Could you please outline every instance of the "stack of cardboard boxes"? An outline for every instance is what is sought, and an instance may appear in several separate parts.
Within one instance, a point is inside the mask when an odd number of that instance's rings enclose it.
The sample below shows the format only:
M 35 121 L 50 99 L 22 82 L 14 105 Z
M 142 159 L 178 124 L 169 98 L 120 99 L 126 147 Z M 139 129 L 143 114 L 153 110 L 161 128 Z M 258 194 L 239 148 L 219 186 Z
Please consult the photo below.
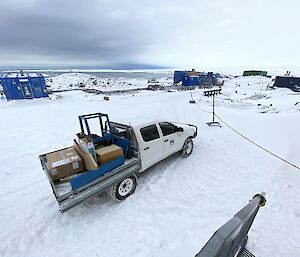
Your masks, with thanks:
M 76 141 L 75 148 L 71 147 L 57 151 L 47 154 L 47 162 L 49 173 L 54 182 L 55 181 L 59 180 L 87 170 L 91 170 L 89 163 L 90 159 L 94 159 L 96 163 L 95 164 L 93 170 L 98 169 L 98 166 L 113 160 L 123 155 L 123 149 L 120 147 L 114 144 L 107 146 L 99 146 L 99 148 L 95 150 L 93 143 L 86 140 L 81 139 Z

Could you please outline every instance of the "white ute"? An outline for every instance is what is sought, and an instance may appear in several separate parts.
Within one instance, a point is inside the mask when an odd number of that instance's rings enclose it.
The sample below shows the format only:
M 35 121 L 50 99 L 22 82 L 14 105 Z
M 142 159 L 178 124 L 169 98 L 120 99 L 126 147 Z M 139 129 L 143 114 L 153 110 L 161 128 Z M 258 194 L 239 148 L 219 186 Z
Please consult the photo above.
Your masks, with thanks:
M 136 125 L 131 125 L 135 134 L 140 154 L 141 164 L 141 172 L 164 159 L 177 152 L 182 152 L 183 157 L 188 157 L 192 153 L 193 147 L 193 143 L 192 138 L 196 137 L 195 132 L 195 128 L 189 125 L 183 125 L 179 126 L 174 123 L 166 121 L 160 120 L 162 121 L 150 122 L 144 123 Z
M 129 125 L 113 122 L 106 122 L 106 129 L 116 138 L 122 138 L 130 141 L 131 156 L 125 159 L 125 163 L 120 166 L 87 184 L 80 187 L 75 190 L 67 183 L 63 184 L 57 184 L 52 181 L 51 177 L 47 175 L 58 203 L 60 207 L 60 211 L 63 212 L 75 206 L 85 200 L 93 196 L 102 192 L 106 192 L 114 199 L 118 201 L 124 200 L 129 196 L 134 193 L 138 181 L 137 174 L 142 172 L 157 163 L 175 153 L 180 152 L 183 157 L 187 157 L 193 152 L 193 140 L 197 135 L 197 127 L 190 124 L 181 124 L 162 120 L 143 123 L 135 123 Z M 43 169 L 47 173 L 47 161 L 44 154 L 40 156 Z M 81 126 L 82 132 L 85 129 Z M 88 126 L 88 123 L 82 125 Z

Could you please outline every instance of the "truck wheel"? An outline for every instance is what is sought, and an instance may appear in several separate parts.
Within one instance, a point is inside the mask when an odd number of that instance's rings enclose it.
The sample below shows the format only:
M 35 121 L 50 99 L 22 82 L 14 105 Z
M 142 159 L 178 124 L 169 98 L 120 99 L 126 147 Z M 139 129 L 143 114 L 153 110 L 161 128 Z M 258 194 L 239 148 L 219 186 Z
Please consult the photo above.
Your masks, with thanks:
M 136 188 L 138 180 L 137 176 L 135 174 L 127 178 L 117 184 L 113 185 L 107 192 L 113 199 L 119 202 L 123 201 L 124 200 L 132 194 L 133 194 Z
M 193 140 L 190 138 L 188 138 L 186 139 L 181 152 L 182 156 L 186 158 L 187 157 L 192 153 L 193 149 Z

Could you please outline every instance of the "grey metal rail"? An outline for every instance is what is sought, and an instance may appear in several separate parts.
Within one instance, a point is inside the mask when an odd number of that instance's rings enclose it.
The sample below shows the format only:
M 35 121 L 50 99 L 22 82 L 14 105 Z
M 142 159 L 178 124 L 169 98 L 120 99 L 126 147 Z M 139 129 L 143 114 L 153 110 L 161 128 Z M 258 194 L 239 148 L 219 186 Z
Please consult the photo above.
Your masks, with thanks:
M 137 165 L 140 167 L 140 162 L 137 158 L 137 160 L 134 160 L 127 164 L 121 166 L 108 173 L 107 173 L 100 177 L 92 181 L 86 185 L 82 186 L 74 191 L 72 191 L 61 196 L 57 196 L 57 201 L 60 202 L 61 202 L 70 197 L 73 195 L 76 195 L 80 193 L 80 192 L 92 187 L 92 186 L 101 182 L 104 180 L 108 179 L 109 177 L 114 176 L 119 173 L 122 172 L 127 169 Z
M 60 212 L 64 212 L 79 204 L 85 200 L 95 195 L 103 192 L 111 186 L 121 181 L 127 177 L 135 173 L 140 169 L 140 165 L 136 164 L 129 168 L 125 169 L 121 172 L 114 175 L 100 182 L 89 187 L 82 191 L 77 193 L 62 201 L 58 202 L 60 207 Z
M 266 202 L 265 193 L 261 193 L 254 196 L 250 203 L 243 208 L 230 220 L 217 230 L 214 234 L 202 249 L 195 257 L 230 257 L 255 256 L 244 248 L 248 238 L 247 234 L 253 222 L 260 207 L 264 206 Z

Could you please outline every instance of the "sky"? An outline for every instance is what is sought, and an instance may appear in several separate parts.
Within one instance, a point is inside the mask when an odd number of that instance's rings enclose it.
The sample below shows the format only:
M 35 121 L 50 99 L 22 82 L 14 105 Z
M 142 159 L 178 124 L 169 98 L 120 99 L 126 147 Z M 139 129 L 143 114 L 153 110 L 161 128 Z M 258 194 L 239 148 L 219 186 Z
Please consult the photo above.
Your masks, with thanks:
M 55 65 L 119 67 L 123 67 L 132 65 L 166 67 L 221 67 L 254 66 L 300 66 L 300 46 L 299 19 L 300 1 L 293 0 L 169 0 L 38 0 L 0 0 L 0 66 L 13 66 L 24 65 L 47 66 Z

